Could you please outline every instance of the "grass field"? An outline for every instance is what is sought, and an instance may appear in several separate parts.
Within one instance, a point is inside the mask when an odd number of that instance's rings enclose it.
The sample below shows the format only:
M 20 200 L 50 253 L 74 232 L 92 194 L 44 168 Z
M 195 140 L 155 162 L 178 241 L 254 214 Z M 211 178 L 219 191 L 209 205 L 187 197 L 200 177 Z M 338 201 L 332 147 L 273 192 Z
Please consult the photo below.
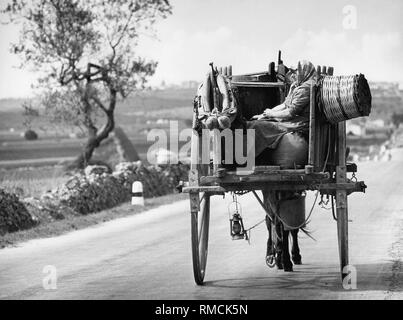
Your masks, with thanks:
M 69 178 L 65 175 L 62 167 L 52 166 L 47 167 L 33 168 L 33 167 L 4 170 L 0 170 L 0 188 L 4 189 L 9 192 L 15 193 L 22 197 L 39 197 L 49 190 L 54 189 L 63 183 Z

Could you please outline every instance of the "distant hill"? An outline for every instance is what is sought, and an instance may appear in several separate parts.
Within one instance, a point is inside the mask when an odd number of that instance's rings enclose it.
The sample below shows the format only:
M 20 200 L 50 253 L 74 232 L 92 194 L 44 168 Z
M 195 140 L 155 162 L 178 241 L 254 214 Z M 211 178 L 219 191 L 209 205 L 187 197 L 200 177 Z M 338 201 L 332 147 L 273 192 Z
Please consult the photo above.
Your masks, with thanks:
M 26 101 L 26 99 L 10 98 L 6 98 L 8 99 L 0 99 L 0 112 L 14 111 L 18 110 L 19 111 L 23 110 L 21 106 L 24 101 Z
M 166 89 L 164 90 L 154 90 L 146 91 L 139 93 L 127 98 L 123 101 L 118 102 L 117 112 L 122 111 L 127 111 L 128 109 L 131 111 L 143 111 L 160 110 L 161 108 L 168 109 L 177 107 L 192 106 L 193 99 L 196 93 L 194 89 Z
M 130 108 L 134 107 L 146 110 L 154 110 L 162 107 L 167 108 L 180 106 L 184 106 L 188 104 L 192 104 L 196 91 L 194 88 L 169 88 L 162 90 L 159 89 L 142 91 L 134 94 L 123 101 L 118 101 L 118 108 Z M 10 98 L 6 99 L 0 99 L 0 112 L 12 111 L 18 112 L 22 111 L 21 104 L 28 99 Z
M 162 90 L 152 90 L 144 91 L 134 94 L 123 101 L 118 101 L 115 114 L 117 122 L 125 126 L 135 122 L 139 115 L 143 117 L 157 117 L 171 115 L 170 119 L 177 117 L 180 119 L 191 118 L 192 108 L 195 91 L 193 88 L 169 88 Z M 22 131 L 24 128 L 22 124 L 24 119 L 22 112 L 22 103 L 27 99 L 0 99 L 0 131 L 8 130 L 11 128 Z M 176 108 L 188 109 L 188 113 L 177 112 Z M 47 125 L 40 121 L 40 126 Z

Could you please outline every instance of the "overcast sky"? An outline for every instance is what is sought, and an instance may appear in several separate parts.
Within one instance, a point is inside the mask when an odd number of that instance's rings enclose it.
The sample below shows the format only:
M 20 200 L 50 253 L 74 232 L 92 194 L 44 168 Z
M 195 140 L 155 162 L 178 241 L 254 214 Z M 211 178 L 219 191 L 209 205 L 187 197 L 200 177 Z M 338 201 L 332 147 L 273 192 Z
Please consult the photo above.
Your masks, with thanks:
M 266 70 L 268 63 L 277 59 L 277 51 L 281 48 L 286 65 L 295 65 L 299 59 L 308 59 L 316 65 L 334 65 L 336 74 L 364 73 L 369 81 L 398 81 L 403 88 L 402 32 L 403 28 L 403 0 L 397 0 L 352 0 L 348 1 L 292 0 L 283 1 L 261 0 L 173 0 L 173 15 L 157 25 L 158 41 L 145 39 L 139 49 L 142 54 L 159 61 L 159 67 L 150 84 L 159 84 L 163 79 L 168 83 L 179 83 L 186 80 L 200 80 L 208 69 L 208 63 L 214 61 L 218 66 L 232 64 L 234 73 L 243 73 Z M 16 97 L 32 95 L 30 86 L 36 77 L 26 70 L 14 69 L 19 60 L 8 52 L 9 43 L 17 39 L 18 28 L 9 26 L 0 26 L 0 97 Z M 352 20 L 355 9 L 357 18 L 356 23 Z

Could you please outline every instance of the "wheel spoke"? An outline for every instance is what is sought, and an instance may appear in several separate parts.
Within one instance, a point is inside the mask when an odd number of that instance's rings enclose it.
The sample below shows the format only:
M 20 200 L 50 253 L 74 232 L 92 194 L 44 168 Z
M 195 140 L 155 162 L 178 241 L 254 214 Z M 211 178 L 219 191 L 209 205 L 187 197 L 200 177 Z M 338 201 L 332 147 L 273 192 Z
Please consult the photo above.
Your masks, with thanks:
M 206 213 L 205 211 L 206 207 L 206 201 L 205 194 L 204 192 L 202 199 L 204 199 L 204 201 L 200 211 L 201 217 L 200 226 L 199 235 L 198 233 L 198 237 L 199 243 L 204 229 L 204 224 Z
M 207 193 L 203 193 L 203 195 L 200 199 L 199 204 L 200 205 L 205 198 L 206 194 Z
M 204 221 L 204 216 L 203 214 L 201 218 L 202 220 L 200 225 L 200 229 L 198 234 L 198 238 L 199 244 L 202 236 L 202 235 L 204 227 L 203 225 Z

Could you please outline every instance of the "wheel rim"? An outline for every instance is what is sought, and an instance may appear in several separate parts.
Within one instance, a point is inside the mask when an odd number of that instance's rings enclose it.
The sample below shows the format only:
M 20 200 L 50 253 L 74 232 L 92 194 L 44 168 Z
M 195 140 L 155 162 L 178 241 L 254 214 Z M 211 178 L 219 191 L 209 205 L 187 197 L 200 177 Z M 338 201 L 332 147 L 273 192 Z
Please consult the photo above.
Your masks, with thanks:
M 194 274 L 195 280 L 198 285 L 202 284 L 204 279 L 206 267 L 208 251 L 209 220 L 210 218 L 210 195 L 206 194 L 200 194 L 200 212 L 192 212 L 192 246 L 193 264 Z
M 203 276 L 204 276 L 207 259 L 208 251 L 208 237 L 209 231 L 208 233 L 209 223 L 209 217 L 210 209 L 209 211 L 210 201 L 210 196 L 205 195 L 203 199 L 201 204 L 201 208 L 199 216 L 200 216 L 199 231 L 199 252 L 200 264 Z

